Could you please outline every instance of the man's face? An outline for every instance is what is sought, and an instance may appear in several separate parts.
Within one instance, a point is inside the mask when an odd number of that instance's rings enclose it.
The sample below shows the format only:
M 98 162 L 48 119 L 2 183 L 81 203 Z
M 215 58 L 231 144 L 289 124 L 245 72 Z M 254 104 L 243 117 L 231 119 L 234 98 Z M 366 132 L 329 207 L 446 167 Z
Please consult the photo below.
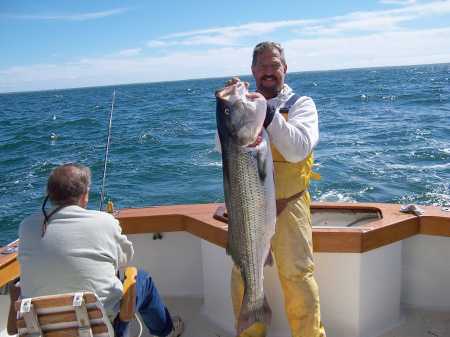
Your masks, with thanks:
M 256 63 L 252 68 L 252 72 L 256 82 L 257 90 L 267 99 L 275 97 L 283 89 L 285 75 L 288 67 L 282 62 L 280 52 L 274 48 L 273 50 L 265 50 L 257 56 Z

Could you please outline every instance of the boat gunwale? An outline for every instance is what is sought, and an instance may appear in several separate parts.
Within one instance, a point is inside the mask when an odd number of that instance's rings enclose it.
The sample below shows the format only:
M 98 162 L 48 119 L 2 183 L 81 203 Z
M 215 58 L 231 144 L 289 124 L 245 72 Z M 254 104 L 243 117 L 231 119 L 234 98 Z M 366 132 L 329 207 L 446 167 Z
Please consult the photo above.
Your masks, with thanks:
M 378 212 L 382 218 L 356 227 L 313 227 L 313 243 L 315 252 L 340 253 L 362 253 L 420 234 L 450 237 L 450 213 L 433 206 L 421 206 L 425 212 L 420 216 L 399 212 L 401 205 L 380 203 L 354 203 L 312 202 L 311 210 L 352 210 L 362 212 Z M 227 244 L 227 225 L 221 221 L 215 220 L 212 216 L 218 207 L 224 204 L 212 203 L 203 204 L 156 206 L 140 208 L 129 208 L 120 210 L 116 215 L 125 234 L 136 234 L 160 232 L 173 232 L 184 231 L 218 246 L 225 248 Z M 17 252 L 5 255 L 0 255 L 0 287 L 19 276 L 20 270 L 17 258 Z M 0 253 L 9 246 L 17 243 L 13 243 L 0 249 Z

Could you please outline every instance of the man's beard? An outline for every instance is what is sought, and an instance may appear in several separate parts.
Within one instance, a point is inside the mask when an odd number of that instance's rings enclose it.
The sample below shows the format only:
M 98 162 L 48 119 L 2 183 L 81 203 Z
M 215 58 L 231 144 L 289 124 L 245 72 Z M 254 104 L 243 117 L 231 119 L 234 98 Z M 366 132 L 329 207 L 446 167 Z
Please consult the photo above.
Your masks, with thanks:
M 257 91 L 264 95 L 267 98 L 272 98 L 277 96 L 281 90 L 283 86 L 278 83 L 278 79 L 274 76 L 263 76 L 261 78 L 259 86 L 257 87 Z M 272 79 L 274 84 L 270 86 L 264 86 L 263 81 L 268 79 Z
M 275 97 L 281 92 L 281 88 L 277 85 L 272 86 L 268 87 L 261 85 L 257 88 L 257 91 L 263 95 L 266 99 Z

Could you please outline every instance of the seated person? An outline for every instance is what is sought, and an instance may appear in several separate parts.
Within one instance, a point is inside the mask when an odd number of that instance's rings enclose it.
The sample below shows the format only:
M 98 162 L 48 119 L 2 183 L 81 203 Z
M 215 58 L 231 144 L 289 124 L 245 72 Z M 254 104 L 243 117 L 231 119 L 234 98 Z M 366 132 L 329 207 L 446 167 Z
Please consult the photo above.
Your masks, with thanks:
M 121 321 L 118 315 L 123 289 L 121 281 L 118 277 L 118 269 L 125 266 L 133 256 L 133 247 L 131 242 L 123 235 L 118 221 L 108 213 L 86 209 L 87 205 L 91 176 L 89 168 L 76 164 L 67 164 L 58 167 L 52 171 L 48 180 L 47 193 L 53 207 L 46 211 L 44 201 L 43 214 L 30 215 L 21 224 L 19 230 L 20 243 L 18 256 L 21 270 L 20 286 L 22 298 L 81 291 L 91 291 L 97 294 L 113 323 L 116 337 L 127 336 L 128 322 Z M 136 279 L 136 308 L 151 334 L 157 336 L 180 336 L 185 328 L 180 317 L 171 317 L 150 276 L 144 270 L 139 270 Z

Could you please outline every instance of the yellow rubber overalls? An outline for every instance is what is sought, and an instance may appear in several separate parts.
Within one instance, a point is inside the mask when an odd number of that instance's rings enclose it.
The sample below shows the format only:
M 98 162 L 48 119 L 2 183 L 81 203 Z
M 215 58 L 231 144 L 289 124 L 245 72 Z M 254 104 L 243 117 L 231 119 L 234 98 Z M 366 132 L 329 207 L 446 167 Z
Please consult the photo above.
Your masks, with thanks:
M 321 323 L 318 286 L 313 276 L 314 267 L 313 258 L 312 233 L 310 205 L 311 201 L 307 189 L 311 178 L 316 178 L 312 171 L 313 159 L 312 153 L 304 160 L 298 163 L 288 163 L 273 145 L 272 152 L 274 164 L 276 196 L 277 200 L 287 199 L 300 192 L 305 191 L 301 196 L 289 201 L 284 209 L 277 217 L 276 231 L 271 242 L 280 281 L 284 295 L 286 312 L 291 330 L 292 337 L 325 337 L 325 330 Z M 244 292 L 244 287 L 240 272 L 237 268 L 233 267 L 231 278 L 231 293 L 234 313 L 237 321 Z M 258 321 L 242 333 L 239 337 L 262 337 L 266 336 L 267 327 Z M 288 114 L 283 114 L 286 119 Z

